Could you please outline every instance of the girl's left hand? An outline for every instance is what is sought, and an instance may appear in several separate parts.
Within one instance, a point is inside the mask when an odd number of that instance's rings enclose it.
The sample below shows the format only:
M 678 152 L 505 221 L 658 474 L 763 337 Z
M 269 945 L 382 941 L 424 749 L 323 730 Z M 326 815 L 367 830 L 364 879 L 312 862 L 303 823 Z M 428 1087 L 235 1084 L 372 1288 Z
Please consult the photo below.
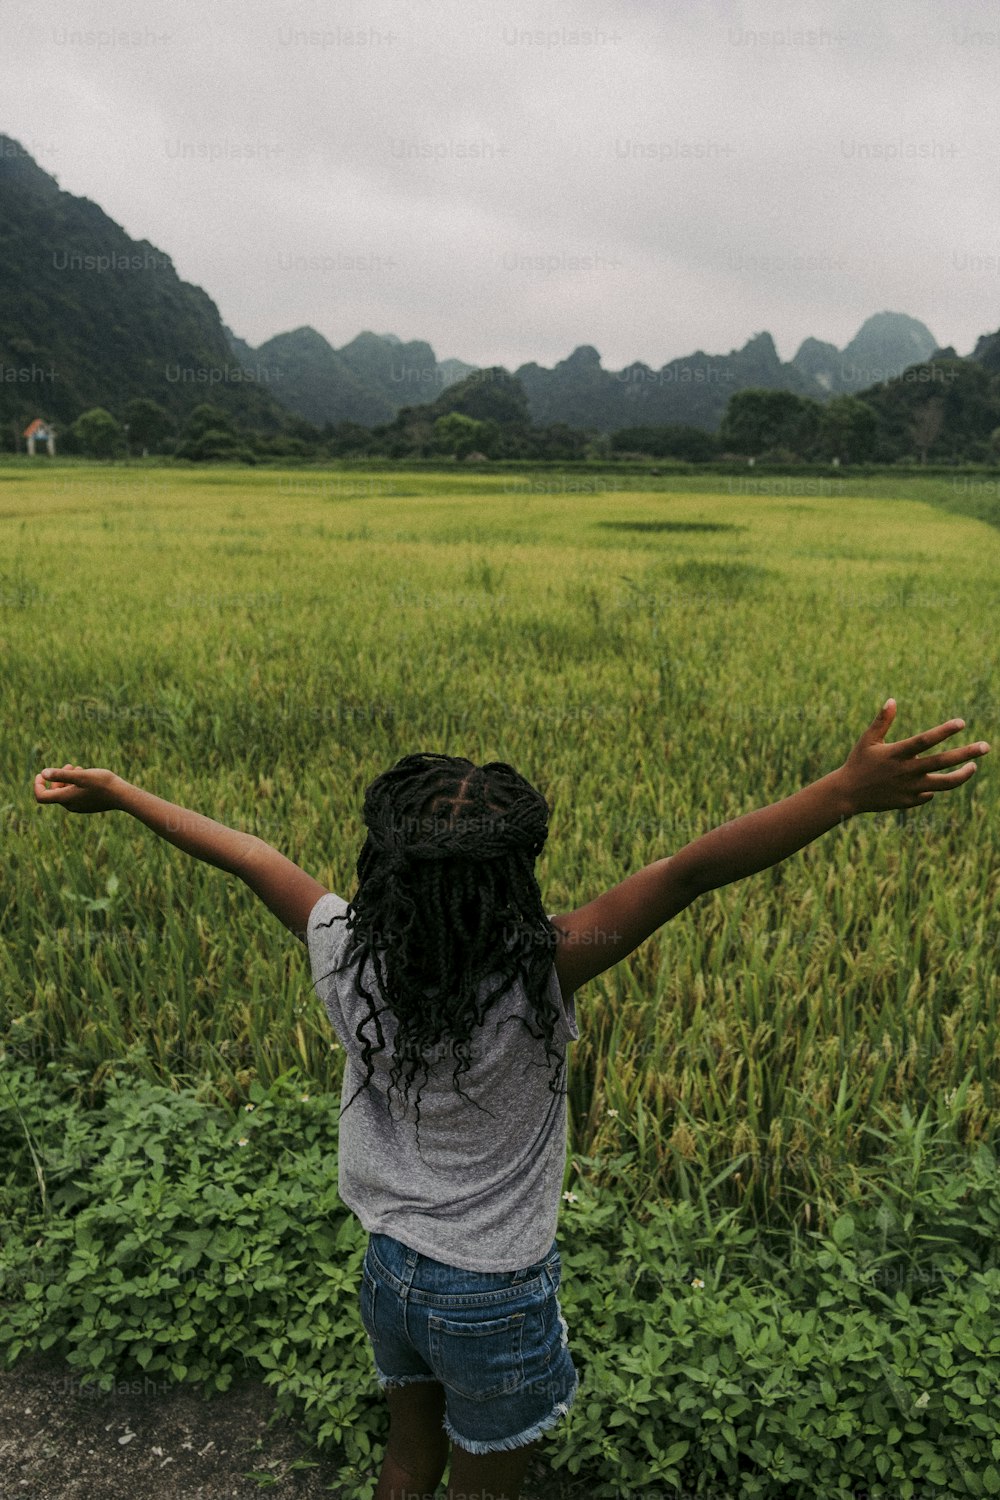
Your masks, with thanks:
M 47 768 L 34 777 L 34 795 L 38 803 L 59 803 L 69 812 L 94 813 L 117 809 L 119 805 L 115 793 L 119 778 L 107 769 L 85 769 L 68 763 L 61 768 Z M 44 785 L 48 781 L 52 782 L 51 788 Z
M 905 740 L 886 744 L 885 737 L 896 717 L 896 701 L 890 698 L 858 741 L 838 774 L 847 796 L 850 815 L 919 806 L 931 800 L 936 793 L 951 790 L 963 784 L 977 772 L 976 762 L 968 757 L 981 757 L 989 753 L 990 745 L 984 741 L 948 750 L 929 758 L 921 754 L 966 727 L 964 720 L 956 718 Z

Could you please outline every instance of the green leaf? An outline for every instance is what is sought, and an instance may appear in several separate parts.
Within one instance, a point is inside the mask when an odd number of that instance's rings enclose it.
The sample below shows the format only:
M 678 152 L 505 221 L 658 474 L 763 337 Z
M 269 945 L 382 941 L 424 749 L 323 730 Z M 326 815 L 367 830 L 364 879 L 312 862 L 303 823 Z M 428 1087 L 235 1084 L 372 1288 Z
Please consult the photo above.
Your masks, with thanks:
M 685 1440 L 679 1440 L 670 1445 L 663 1455 L 662 1462 L 668 1466 L 674 1464 L 686 1454 L 691 1446 L 689 1441 Z
M 844 1214 L 837 1219 L 832 1227 L 831 1233 L 836 1246 L 841 1247 L 850 1242 L 854 1235 L 855 1225 L 853 1217 L 849 1214 Z

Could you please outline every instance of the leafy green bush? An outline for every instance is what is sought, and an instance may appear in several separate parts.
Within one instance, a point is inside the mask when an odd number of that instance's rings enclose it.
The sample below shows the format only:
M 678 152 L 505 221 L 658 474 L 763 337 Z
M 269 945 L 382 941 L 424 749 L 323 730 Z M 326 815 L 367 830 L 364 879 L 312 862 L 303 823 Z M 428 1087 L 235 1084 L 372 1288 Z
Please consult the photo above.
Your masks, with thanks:
M 620 1496 L 623 1484 L 681 1486 L 686 1494 L 765 1497 L 850 1494 L 857 1485 L 872 1497 L 915 1500 L 948 1485 L 958 1496 L 1000 1493 L 1000 1424 L 995 1407 L 1000 1370 L 1000 1334 L 996 1322 L 1000 1269 L 972 1270 L 955 1252 L 933 1253 L 905 1285 L 921 1287 L 919 1300 L 895 1283 L 908 1274 L 900 1256 L 876 1266 L 870 1248 L 880 1231 L 844 1215 L 828 1240 L 795 1250 L 785 1274 L 772 1263 L 768 1281 L 754 1271 L 746 1233 L 720 1222 L 711 1237 L 691 1205 L 656 1206 L 642 1228 L 608 1204 L 582 1212 L 577 1235 L 561 1234 L 567 1286 L 564 1301 L 576 1363 L 587 1367 L 577 1402 L 548 1455 L 554 1467 L 595 1475 L 588 1493 L 602 1500 Z M 972 1170 L 993 1215 L 1000 1201 L 995 1165 L 985 1152 Z M 590 1232 L 597 1215 L 610 1232 L 596 1249 Z
M 561 1216 L 562 1304 L 581 1384 L 575 1405 L 543 1441 L 553 1471 L 584 1484 L 591 1500 L 619 1500 L 633 1489 L 763 1500 L 864 1491 L 875 1500 L 1000 1494 L 1000 1329 L 1000 1269 L 995 1265 L 1000 1186 L 995 1158 L 985 1145 L 946 1172 L 929 1159 L 914 1178 L 912 1140 L 900 1139 L 888 1153 L 896 1184 L 835 1222 L 829 1235 L 789 1238 L 786 1256 L 775 1256 L 733 1212 L 712 1218 L 706 1203 L 650 1204 L 641 1224 L 594 1177 L 584 1157 Z M 289 1073 L 234 1112 L 144 1081 L 109 1084 L 103 1106 L 88 1113 L 54 1096 L 53 1082 L 7 1062 L 0 1071 L 0 1136 L 5 1218 L 18 1226 L 0 1249 L 0 1343 L 9 1366 L 26 1350 L 52 1350 L 103 1390 L 134 1374 L 198 1383 L 208 1398 L 245 1374 L 275 1386 L 278 1413 L 293 1416 L 318 1444 L 338 1444 L 353 1493 L 369 1497 L 387 1420 L 356 1303 L 366 1235 L 336 1195 L 338 1100 Z
M 366 1465 L 384 1417 L 356 1304 L 366 1235 L 337 1197 L 337 1101 L 333 1096 L 302 1097 L 308 1089 L 290 1074 L 266 1092 L 252 1085 L 250 1106 L 235 1118 L 186 1094 L 145 1083 L 111 1088 L 103 1110 L 72 1116 L 64 1105 L 50 1115 L 45 1086 L 25 1072 L 7 1069 L 0 1096 L 0 1135 L 7 1167 L 7 1216 L 16 1198 L 23 1218 L 21 1235 L 0 1249 L 0 1283 L 5 1312 L 0 1340 L 10 1365 L 22 1350 L 51 1350 L 103 1391 L 125 1374 L 199 1383 L 208 1397 L 247 1373 L 277 1386 L 278 1413 L 305 1412 L 304 1425 L 321 1441 L 342 1442 L 350 1461 Z M 40 1211 L 36 1160 L 45 1176 L 48 1213 Z M 19 1150 L 14 1097 L 22 1123 Z

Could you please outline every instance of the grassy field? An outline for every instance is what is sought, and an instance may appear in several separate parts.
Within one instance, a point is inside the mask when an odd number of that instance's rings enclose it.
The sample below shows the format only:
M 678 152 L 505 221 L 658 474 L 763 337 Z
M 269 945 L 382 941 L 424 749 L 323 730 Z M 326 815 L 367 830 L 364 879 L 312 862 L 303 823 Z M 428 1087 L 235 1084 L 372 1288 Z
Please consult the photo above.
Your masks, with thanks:
M 121 814 L 83 820 L 33 803 L 31 777 L 46 764 L 104 765 L 160 795 L 261 835 L 347 898 L 353 893 L 363 786 L 400 755 L 420 748 L 512 762 L 550 798 L 554 815 L 538 874 L 548 911 L 569 909 L 719 823 L 786 795 L 838 766 L 887 696 L 898 699 L 897 739 L 961 714 L 972 737 L 998 742 L 999 504 L 985 483 L 965 493 L 951 480 L 795 481 L 593 475 L 49 468 L 0 470 L 0 637 L 4 667 L 0 1017 L 9 1056 L 58 1061 L 91 1092 L 112 1072 L 201 1085 L 237 1106 L 255 1076 L 266 1083 L 295 1065 L 324 1089 L 339 1086 L 341 1058 L 310 982 L 305 952 L 239 882 L 185 857 Z M 581 1039 L 570 1052 L 571 1158 L 630 1197 L 709 1195 L 762 1224 L 816 1214 L 878 1178 L 883 1139 L 905 1107 L 954 1124 L 958 1143 L 996 1139 L 1000 1107 L 997 790 L 991 756 L 969 786 L 911 812 L 857 818 L 775 869 L 706 896 L 577 997 Z

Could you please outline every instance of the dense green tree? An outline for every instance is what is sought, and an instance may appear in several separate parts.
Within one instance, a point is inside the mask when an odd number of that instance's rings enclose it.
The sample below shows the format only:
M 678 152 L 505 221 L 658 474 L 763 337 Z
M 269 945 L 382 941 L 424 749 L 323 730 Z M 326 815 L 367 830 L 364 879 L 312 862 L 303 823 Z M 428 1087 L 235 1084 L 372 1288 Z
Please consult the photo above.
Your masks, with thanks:
M 456 410 L 436 418 L 433 428 L 433 441 L 435 449 L 440 452 L 451 454 L 458 459 L 462 459 L 474 451 L 482 448 L 487 441 L 487 424 L 469 417 Z
M 128 429 L 128 450 L 143 449 L 143 457 L 150 449 L 155 450 L 165 437 L 173 430 L 174 424 L 170 415 L 161 404 L 148 397 L 136 397 L 127 403 L 124 414 L 124 421 Z
M 264 436 L 255 434 L 253 440 L 253 450 L 258 457 L 286 458 L 313 458 L 316 454 L 316 447 L 299 438 L 290 435 Z M 211 437 L 211 432 L 205 438 Z
M 378 435 L 385 431 L 384 427 L 372 429 L 350 422 L 340 422 L 336 424 L 329 424 L 324 430 L 324 440 L 329 454 L 333 457 L 358 456 L 377 450 Z
M 823 409 L 820 427 L 820 443 L 829 458 L 837 458 L 842 463 L 854 463 L 867 460 L 874 455 L 878 436 L 878 421 L 875 411 L 867 402 L 850 395 L 842 395 L 832 399 Z
M 863 398 L 876 414 L 878 427 L 874 458 L 881 463 L 918 459 L 922 462 L 992 462 L 991 435 L 1000 420 L 1000 375 L 978 360 L 943 357 L 907 369 L 904 373 L 863 393 Z
M 455 412 L 480 421 L 493 421 L 503 426 L 515 425 L 528 427 L 531 422 L 526 396 L 519 381 L 500 366 L 475 371 L 446 389 L 429 407 L 437 414 Z
M 717 455 L 719 443 L 716 436 L 699 428 L 682 424 L 668 424 L 663 426 L 626 428 L 614 433 L 611 438 L 612 453 L 639 453 L 662 458 L 675 458 L 692 462 L 706 461 Z
M 222 460 L 255 462 L 254 437 L 237 430 L 235 424 L 223 410 L 210 403 L 202 403 L 190 413 L 185 426 L 183 439 L 176 449 L 176 457 L 196 461 Z
M 926 464 L 928 452 L 940 436 L 944 426 L 945 410 L 944 398 L 940 395 L 932 395 L 915 408 L 910 423 L 910 434 L 919 455 L 921 464 Z
M 728 402 L 719 433 L 721 446 L 742 455 L 757 456 L 765 454 L 770 450 L 785 449 L 803 458 L 811 453 L 819 441 L 822 410 L 820 403 L 786 390 L 747 389 L 735 393 Z
M 392 458 L 422 458 L 446 451 L 461 459 L 477 449 L 491 459 L 582 457 L 586 436 L 559 425 L 549 430 L 532 427 L 524 394 L 517 380 L 499 367 L 475 371 L 446 389 L 430 404 L 402 408 L 393 422 L 370 432 L 368 452 Z
M 537 434 L 537 447 L 534 456 L 551 460 L 571 460 L 578 461 L 586 457 L 590 447 L 587 432 L 570 426 L 564 423 L 553 423 L 536 430 Z M 598 440 L 606 435 L 598 435 Z
M 104 407 L 94 407 L 82 413 L 72 425 L 72 432 L 75 440 L 86 455 L 97 458 L 113 458 L 123 450 L 123 432 L 117 420 Z
M 211 403 L 204 402 L 198 405 L 189 414 L 184 427 L 184 436 L 186 440 L 197 441 L 208 431 L 223 432 L 235 435 L 236 431 L 235 425 L 226 412 Z
M 324 436 L 329 436 L 333 428 L 328 424 L 322 429 L 306 419 L 298 417 L 292 417 L 288 424 L 288 433 L 293 439 L 301 440 L 304 444 L 314 446 L 323 440 Z
M 176 453 L 177 457 L 199 462 L 225 460 L 252 464 L 256 462 L 256 457 L 247 438 L 224 429 L 209 428 L 193 438 L 187 438 L 179 444 Z

